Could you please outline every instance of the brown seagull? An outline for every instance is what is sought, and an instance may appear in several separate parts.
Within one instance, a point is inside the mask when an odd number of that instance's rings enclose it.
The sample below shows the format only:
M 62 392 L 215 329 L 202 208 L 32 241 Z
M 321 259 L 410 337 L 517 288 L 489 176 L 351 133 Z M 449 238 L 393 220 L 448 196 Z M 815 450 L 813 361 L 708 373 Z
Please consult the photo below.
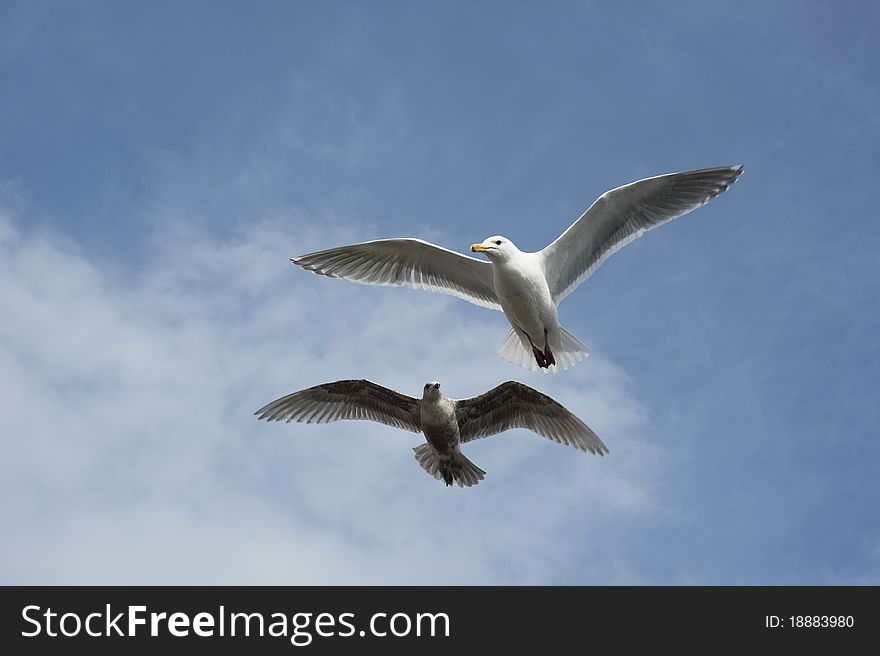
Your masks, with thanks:
M 439 381 L 425 384 L 421 400 L 402 394 L 367 380 L 343 380 L 324 384 L 293 393 L 273 401 L 255 413 L 260 420 L 289 422 L 326 423 L 348 419 L 371 420 L 424 435 L 428 442 L 413 448 L 419 463 L 428 473 L 450 485 L 455 481 L 461 488 L 476 485 L 486 473 L 462 454 L 460 444 L 502 432 L 512 428 L 525 428 L 557 442 L 599 455 L 608 453 L 607 447 L 589 427 L 555 400 L 530 387 L 514 381 L 508 381 L 481 395 L 463 400 L 450 399 L 441 392 Z

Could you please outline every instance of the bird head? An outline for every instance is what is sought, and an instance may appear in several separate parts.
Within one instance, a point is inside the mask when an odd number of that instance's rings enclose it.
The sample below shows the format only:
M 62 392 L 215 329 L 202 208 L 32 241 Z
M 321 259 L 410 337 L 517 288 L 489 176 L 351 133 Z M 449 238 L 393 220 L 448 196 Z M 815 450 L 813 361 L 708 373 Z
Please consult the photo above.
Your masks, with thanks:
M 493 236 L 487 238 L 481 243 L 471 245 L 471 251 L 477 253 L 483 253 L 494 261 L 503 261 L 515 254 L 520 252 L 518 248 L 508 239 L 502 236 Z
M 435 396 L 440 394 L 440 383 L 435 381 L 425 383 L 423 394 L 423 398 L 427 398 Z

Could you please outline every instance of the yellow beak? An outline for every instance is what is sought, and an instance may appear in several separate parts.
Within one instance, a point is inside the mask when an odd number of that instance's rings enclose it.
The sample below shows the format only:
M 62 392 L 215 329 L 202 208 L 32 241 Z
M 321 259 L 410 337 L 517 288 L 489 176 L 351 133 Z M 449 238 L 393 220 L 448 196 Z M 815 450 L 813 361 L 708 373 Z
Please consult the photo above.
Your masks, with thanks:
M 486 252 L 488 249 L 484 246 L 481 244 L 472 244 L 470 248 L 472 252 Z

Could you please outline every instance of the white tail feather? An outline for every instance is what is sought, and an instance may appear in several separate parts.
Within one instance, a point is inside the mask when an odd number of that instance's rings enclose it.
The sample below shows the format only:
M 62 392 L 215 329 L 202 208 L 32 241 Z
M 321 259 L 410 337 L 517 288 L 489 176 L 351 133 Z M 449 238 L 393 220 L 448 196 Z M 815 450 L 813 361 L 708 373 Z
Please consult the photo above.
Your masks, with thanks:
M 498 350 L 498 354 L 503 358 L 521 367 L 535 371 L 538 367 L 529 344 L 525 343 L 517 333 L 515 329 L 511 329 Z
M 527 337 L 519 335 L 515 329 L 511 329 L 498 351 L 501 357 L 517 365 L 532 371 L 540 370 L 546 373 L 555 373 L 572 367 L 589 355 L 590 349 L 566 330 L 560 326 L 560 347 L 552 349 L 557 363 L 545 369 L 539 367 L 536 361 Z
M 572 367 L 579 362 L 589 356 L 590 352 L 590 348 L 581 342 L 567 331 L 564 327 L 560 326 L 560 348 L 559 352 L 554 351 L 557 363 L 564 370 Z

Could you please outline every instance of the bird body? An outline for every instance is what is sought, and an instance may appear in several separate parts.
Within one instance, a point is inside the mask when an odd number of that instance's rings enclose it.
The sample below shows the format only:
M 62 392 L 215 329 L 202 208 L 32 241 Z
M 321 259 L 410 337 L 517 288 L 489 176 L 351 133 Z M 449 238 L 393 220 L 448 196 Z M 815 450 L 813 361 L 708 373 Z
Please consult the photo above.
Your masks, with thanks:
M 464 457 L 460 450 L 461 443 L 459 425 L 456 413 L 456 402 L 443 394 L 440 390 L 440 384 L 436 382 L 426 384 L 420 404 L 421 428 L 428 444 L 415 448 L 416 457 L 427 471 L 433 474 L 435 468 L 447 486 L 458 480 L 463 482 L 472 478 L 464 473 L 466 468 L 469 474 L 475 474 L 473 484 L 482 479 L 486 473 Z
M 529 334 L 542 335 L 544 330 L 551 327 L 558 333 L 558 314 L 537 253 L 524 253 L 518 250 L 510 259 L 493 266 L 493 285 L 503 310 L 512 326 L 521 328 Z
M 460 447 L 460 436 L 458 424 L 455 412 L 455 402 L 444 395 L 438 388 L 433 388 L 439 383 L 429 383 L 430 387 L 426 387 L 423 397 L 420 403 L 420 419 L 422 431 L 428 442 L 440 455 L 449 455 Z
M 557 442 L 599 455 L 609 452 L 607 447 L 587 425 L 553 399 L 529 387 L 513 381 L 508 381 L 479 396 L 461 400 L 452 399 L 444 395 L 438 382 L 425 383 L 421 400 L 408 396 L 366 380 L 344 380 L 315 386 L 280 398 L 257 411 L 258 418 L 270 421 L 326 423 L 347 419 L 367 419 L 425 435 L 426 442 L 413 449 L 418 462 L 428 473 L 450 485 L 454 482 L 463 488 L 475 485 L 484 478 L 486 472 L 473 464 L 461 451 L 460 444 L 515 428 L 526 428 Z
M 591 351 L 558 323 L 557 306 L 612 254 L 649 230 L 696 209 L 729 188 L 742 172 L 742 166 L 728 166 L 681 172 L 647 178 L 605 192 L 556 240 L 539 252 L 521 252 L 507 237 L 495 236 L 471 246 L 471 251 L 487 255 L 489 262 L 465 256 L 417 239 L 408 238 L 379 240 L 315 252 L 292 259 L 294 263 L 318 274 L 366 284 L 405 286 L 453 295 L 481 306 L 503 311 L 512 327 L 498 351 L 502 357 L 527 368 L 553 372 L 573 366 Z
M 502 237 L 489 237 L 482 245 L 473 245 L 472 249 L 482 246 L 476 252 L 490 252 L 485 243 L 505 245 L 504 256 L 493 261 L 493 286 L 504 313 L 526 353 L 534 353 L 537 362 L 541 368 L 547 369 L 556 364 L 554 353 L 562 352 L 561 337 L 561 328 L 558 322 L 558 311 L 547 282 L 540 253 L 528 253 L 520 251 L 513 243 Z

